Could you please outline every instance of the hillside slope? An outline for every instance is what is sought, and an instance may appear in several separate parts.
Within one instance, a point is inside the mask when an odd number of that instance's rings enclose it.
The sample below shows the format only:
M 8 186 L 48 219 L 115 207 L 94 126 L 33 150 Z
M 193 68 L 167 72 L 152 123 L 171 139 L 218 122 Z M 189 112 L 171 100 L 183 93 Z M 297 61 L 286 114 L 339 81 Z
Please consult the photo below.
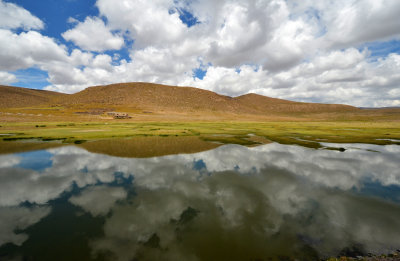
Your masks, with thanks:
M 80 92 L 73 94 L 66 100 L 60 101 L 60 103 L 67 104 L 86 104 L 90 103 L 99 105 L 110 106 L 120 106 L 152 111 L 154 112 L 163 110 L 179 112 L 198 111 L 214 111 L 235 112 L 239 113 L 243 112 L 239 104 L 235 102 L 233 98 L 217 94 L 213 92 L 191 87 L 180 87 L 146 83 L 126 83 L 122 84 L 116 84 L 101 86 L 90 87 Z
M 306 103 L 301 102 L 297 102 L 274 98 L 272 98 L 256 94 L 248 94 L 233 98 L 237 101 L 242 105 L 262 113 L 269 112 L 296 113 L 300 112 L 309 113 L 334 112 L 345 112 L 358 111 L 359 109 L 355 107 L 347 105 L 337 104 Z
M 330 104 L 304 103 L 272 98 L 255 94 L 248 94 L 233 98 L 198 88 L 169 86 L 149 83 L 122 83 L 102 86 L 89 87 L 84 90 L 74 94 L 65 94 L 47 91 L 5 86 L 0 86 L 0 109 L 8 113 L 3 115 L 3 120 L 13 121 L 19 116 L 21 121 L 30 119 L 22 119 L 20 114 L 29 114 L 38 116 L 42 120 L 74 120 L 78 117 L 84 117 L 86 121 L 100 119 L 104 112 L 111 111 L 127 112 L 135 115 L 135 119 L 164 120 L 216 120 L 221 119 L 238 120 L 253 120 L 260 119 L 279 120 L 281 116 L 289 120 L 295 120 L 299 118 L 316 119 L 316 115 L 320 115 L 320 118 L 331 117 L 335 114 L 344 114 L 349 115 L 353 113 L 358 114 L 361 110 L 353 106 Z M 8 118 L 4 118 L 6 114 Z
M 199 111 L 208 112 L 218 112 L 240 114 L 256 114 L 258 115 L 267 113 L 314 112 L 331 112 L 356 111 L 360 109 L 346 105 L 307 103 L 296 102 L 272 98 L 255 94 L 249 94 L 233 98 L 232 97 L 220 95 L 210 91 L 189 87 L 180 87 L 146 83 L 124 83 L 102 86 L 90 87 L 80 92 L 71 95 L 66 99 L 59 99 L 59 103 L 72 105 L 85 104 L 92 104 L 108 106 L 121 106 L 153 111 L 166 110 L 164 111 L 185 112 Z
M 30 89 L 19 87 L 4 86 L 0 85 L 0 108 L 10 108 L 27 107 L 38 106 L 51 103 L 56 98 L 62 99 L 68 95 L 66 94 L 42 90 Z

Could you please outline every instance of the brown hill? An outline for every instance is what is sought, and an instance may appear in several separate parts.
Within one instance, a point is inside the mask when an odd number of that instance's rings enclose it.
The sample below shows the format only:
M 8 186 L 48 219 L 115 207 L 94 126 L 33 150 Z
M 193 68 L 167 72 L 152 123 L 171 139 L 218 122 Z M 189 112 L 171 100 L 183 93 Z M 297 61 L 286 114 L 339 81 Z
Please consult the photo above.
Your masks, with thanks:
M 246 112 L 242 106 L 231 97 L 220 95 L 210 91 L 189 87 L 180 87 L 146 83 L 125 83 L 123 84 L 116 84 L 101 86 L 90 87 L 80 92 L 73 94 L 67 99 L 59 99 L 59 103 L 65 105 L 94 104 L 98 106 L 108 107 L 113 106 L 122 107 L 133 110 L 135 109 L 140 110 L 155 112 L 165 111 L 170 112 L 192 112 L 196 111 L 207 112 L 241 113 Z
M 68 95 L 60 93 L 55 92 L 40 90 L 17 87 L 4 86 L 0 85 L 0 108 L 9 108 L 28 107 L 37 106 L 46 104 L 51 103 L 52 100 L 57 97 L 64 97 Z
M 146 83 L 125 83 L 102 86 L 90 87 L 80 92 L 70 95 L 66 100 L 64 96 L 57 101 L 62 104 L 76 105 L 81 104 L 93 104 L 107 106 L 121 106 L 156 112 L 161 111 L 188 112 L 198 111 L 207 112 L 218 112 L 238 114 L 257 114 L 257 115 L 274 112 L 280 112 L 284 113 L 291 112 L 325 112 L 348 111 L 357 111 L 358 109 L 354 107 L 346 105 L 319 104 L 313 103 L 304 103 L 272 98 L 255 94 L 248 94 L 234 98 L 217 94 L 213 92 L 196 88 L 188 87 L 180 87 Z
M 308 103 L 290 101 L 281 99 L 273 98 L 251 93 L 234 98 L 242 105 L 251 108 L 256 111 L 263 113 L 268 112 L 297 113 L 299 112 L 310 113 L 333 112 L 345 112 L 358 111 L 359 109 L 355 107 L 347 105 L 335 104 Z
M 210 91 L 189 87 L 180 87 L 146 83 L 122 83 L 103 86 L 90 87 L 75 94 L 63 94 L 54 92 L 13 87 L 0 86 L 0 108 L 43 107 L 55 107 L 59 108 L 57 113 L 68 116 L 101 114 L 106 111 L 111 110 L 139 113 L 148 112 L 166 115 L 181 115 L 186 118 L 201 115 L 206 115 L 219 118 L 229 115 L 235 119 L 239 115 L 245 115 L 257 117 L 276 115 L 290 116 L 304 114 L 347 112 L 357 112 L 361 109 L 346 105 L 307 103 L 296 102 L 268 97 L 255 94 L 248 94 L 233 98 L 228 96 L 220 95 Z

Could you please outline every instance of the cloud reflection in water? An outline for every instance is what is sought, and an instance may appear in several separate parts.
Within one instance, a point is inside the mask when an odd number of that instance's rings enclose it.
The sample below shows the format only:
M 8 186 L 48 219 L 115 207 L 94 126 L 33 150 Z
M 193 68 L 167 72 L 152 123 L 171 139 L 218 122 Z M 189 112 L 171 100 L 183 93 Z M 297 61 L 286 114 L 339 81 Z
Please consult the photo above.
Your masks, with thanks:
M 94 217 L 99 216 L 104 218 L 104 236 L 89 240 L 93 255 L 107 254 L 116 260 L 130 260 L 134 258 L 173 260 L 199 260 L 222 259 L 239 260 L 281 255 L 337 255 L 342 248 L 361 245 L 368 251 L 383 252 L 400 247 L 400 197 L 400 146 L 393 145 L 385 146 L 354 144 L 339 144 L 347 151 L 318 150 L 275 143 L 252 148 L 235 145 L 227 145 L 206 152 L 140 159 L 120 158 L 91 153 L 73 146 L 48 150 L 52 155 L 52 165 L 40 171 L 18 167 L 18 160 L 8 160 L 14 164 L 2 164 L 0 170 L 0 208 L 24 211 L 24 203 L 34 204 L 38 210 L 44 208 L 35 220 L 26 223 L 22 228 L 44 219 L 52 207 L 44 204 L 68 194 L 70 202 Z M 2 241 L 21 245 L 24 239 L 15 239 L 17 234 L 10 233 L 17 225 L 8 218 L 3 218 Z M 391 185 L 392 196 L 387 198 L 377 192 L 384 190 Z M 363 191 L 367 183 L 381 189 Z M 15 158 L 9 155 L 0 157 L 0 162 Z

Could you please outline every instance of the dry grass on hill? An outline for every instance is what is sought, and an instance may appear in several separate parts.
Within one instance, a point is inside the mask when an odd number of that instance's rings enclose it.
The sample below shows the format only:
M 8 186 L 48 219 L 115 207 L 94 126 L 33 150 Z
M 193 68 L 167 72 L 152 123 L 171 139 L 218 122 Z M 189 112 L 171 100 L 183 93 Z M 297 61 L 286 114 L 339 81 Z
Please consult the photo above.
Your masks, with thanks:
M 122 106 L 132 110 L 136 109 L 141 110 L 155 112 L 164 111 L 185 112 L 208 111 L 215 111 L 240 113 L 244 112 L 243 108 L 230 97 L 221 95 L 208 91 L 195 88 L 185 87 L 166 86 L 162 85 L 145 83 L 128 83 L 126 84 L 117 84 L 102 86 L 90 87 L 78 93 L 71 95 L 70 99 L 59 102 L 62 104 L 92 104 L 103 105 Z
M 112 120 L 111 116 L 106 118 L 105 112 L 110 111 L 128 112 L 133 118 L 129 121 L 219 121 L 223 120 L 234 121 L 281 121 L 344 120 L 375 120 L 379 119 L 390 120 L 400 120 L 400 109 L 384 110 L 364 110 L 347 105 L 308 103 L 296 102 L 268 97 L 255 94 L 249 94 L 233 98 L 228 96 L 220 95 L 210 91 L 189 87 L 180 87 L 146 83 L 122 83 L 110 85 L 90 87 L 80 92 L 73 94 L 65 94 L 47 91 L 29 89 L 16 87 L 0 86 L 0 120 L 4 122 L 45 121 L 103 121 Z
M 309 103 L 296 102 L 274 98 L 264 96 L 255 94 L 247 94 L 245 95 L 234 98 L 236 100 L 242 105 L 253 109 L 258 112 L 262 113 L 269 112 L 280 112 L 291 113 L 289 112 L 298 113 L 312 113 L 335 112 L 355 112 L 360 110 L 355 107 L 347 105 L 335 104 L 331 104 Z
M 126 83 L 122 84 L 115 84 L 104 86 L 91 87 L 72 95 L 67 99 L 59 102 L 63 104 L 98 104 L 122 106 L 132 106 L 132 109 L 140 109 L 156 111 L 165 110 L 179 112 L 194 112 L 198 111 L 211 112 L 219 112 L 241 114 L 253 114 L 262 115 L 266 113 L 277 112 L 316 112 L 339 111 L 357 111 L 358 109 L 354 107 L 345 105 L 335 105 L 294 102 L 280 99 L 271 98 L 254 94 L 245 95 L 234 98 L 217 94 L 213 92 L 196 88 L 188 87 L 181 87 L 144 83 Z
M 0 85 L 0 108 L 12 108 L 23 107 L 38 106 L 47 104 L 51 103 L 54 98 L 58 97 L 62 99 L 68 95 L 49 91 L 31 89 L 16 87 L 4 86 Z

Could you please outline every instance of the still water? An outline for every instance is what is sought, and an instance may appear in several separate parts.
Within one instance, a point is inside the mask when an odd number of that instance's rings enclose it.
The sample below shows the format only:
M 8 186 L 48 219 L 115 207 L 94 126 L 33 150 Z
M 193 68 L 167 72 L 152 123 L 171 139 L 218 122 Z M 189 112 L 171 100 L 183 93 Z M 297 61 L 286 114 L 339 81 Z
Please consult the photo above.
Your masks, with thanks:
M 236 145 L 226 145 L 199 153 L 146 158 L 124 158 L 92 153 L 78 147 L 71 146 L 0 156 L 0 260 L 203 260 L 261 260 L 293 258 L 300 260 L 315 260 L 332 256 L 390 252 L 400 248 L 400 145 L 383 146 L 363 144 L 325 144 L 331 147 L 345 147 L 345 151 L 305 148 L 300 146 L 272 143 L 252 148 Z

